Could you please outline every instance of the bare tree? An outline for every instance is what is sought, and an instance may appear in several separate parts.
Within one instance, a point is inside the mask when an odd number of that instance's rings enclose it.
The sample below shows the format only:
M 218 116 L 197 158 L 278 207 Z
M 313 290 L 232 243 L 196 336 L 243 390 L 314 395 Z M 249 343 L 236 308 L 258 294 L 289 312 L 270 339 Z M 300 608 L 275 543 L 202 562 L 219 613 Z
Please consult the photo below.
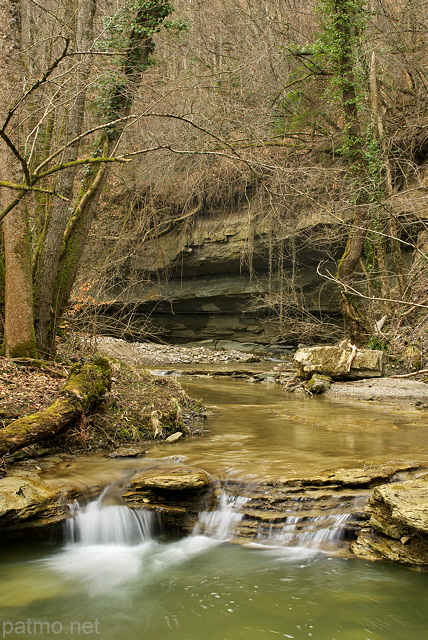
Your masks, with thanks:
M 116 38 L 99 50 L 101 18 L 98 14 L 98 33 L 94 36 L 97 0 L 80 0 L 76 3 L 66 1 L 59 7 L 48 0 L 40 4 L 19 3 L 9 0 L 2 8 L 0 27 L 2 39 L 1 64 L 3 69 L 2 118 L 0 133 L 2 140 L 2 210 L 0 218 L 4 220 L 5 284 L 5 342 L 7 355 L 34 355 L 34 350 L 47 357 L 55 350 L 55 332 L 68 300 L 87 235 L 111 163 L 126 160 L 118 155 L 118 148 L 126 123 L 130 118 L 134 95 L 142 76 L 150 66 L 149 57 L 154 47 L 153 36 L 172 9 L 168 1 L 141 0 L 131 3 L 124 1 L 109 22 Z M 96 81 L 104 92 L 93 117 L 88 117 Z M 115 73 L 108 81 L 93 62 L 101 57 L 110 59 L 107 64 L 99 63 L 102 70 L 113 68 Z M 36 16 L 45 25 L 46 33 L 36 35 L 30 25 Z M 28 235 L 31 226 L 32 244 Z

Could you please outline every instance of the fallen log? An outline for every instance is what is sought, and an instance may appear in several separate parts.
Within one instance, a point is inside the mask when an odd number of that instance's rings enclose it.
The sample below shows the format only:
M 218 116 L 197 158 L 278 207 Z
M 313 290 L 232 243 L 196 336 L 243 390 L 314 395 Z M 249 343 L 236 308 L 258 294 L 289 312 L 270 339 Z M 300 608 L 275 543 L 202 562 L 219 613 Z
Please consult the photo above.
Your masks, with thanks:
M 58 397 L 52 405 L 31 415 L 25 416 L 13 421 L 6 427 L 0 430 L 0 456 L 13 453 L 22 448 L 47 437 L 54 436 L 88 411 L 111 387 L 111 370 L 109 362 L 106 358 L 100 357 L 85 365 L 77 364 L 72 367 L 68 380 L 61 388 Z

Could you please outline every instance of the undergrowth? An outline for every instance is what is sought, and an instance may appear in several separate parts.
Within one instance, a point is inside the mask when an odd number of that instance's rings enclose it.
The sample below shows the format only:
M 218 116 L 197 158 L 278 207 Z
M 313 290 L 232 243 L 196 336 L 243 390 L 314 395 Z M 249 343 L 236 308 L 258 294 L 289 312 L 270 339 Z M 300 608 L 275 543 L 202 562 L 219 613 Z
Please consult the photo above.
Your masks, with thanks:
M 113 361 L 113 380 L 112 391 L 107 394 L 95 412 L 85 417 L 56 441 L 66 450 L 111 449 L 126 443 L 137 443 L 164 439 L 179 430 L 186 435 L 199 433 L 198 420 L 204 416 L 202 405 L 188 396 L 177 381 L 170 377 L 155 376 L 146 371 Z

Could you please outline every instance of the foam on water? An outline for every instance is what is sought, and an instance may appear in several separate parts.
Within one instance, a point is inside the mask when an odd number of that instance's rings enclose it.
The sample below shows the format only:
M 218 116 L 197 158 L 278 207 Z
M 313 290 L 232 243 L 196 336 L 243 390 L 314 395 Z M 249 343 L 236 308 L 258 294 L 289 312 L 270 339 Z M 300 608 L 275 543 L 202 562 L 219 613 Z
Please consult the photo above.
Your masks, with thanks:
M 243 516 L 240 510 L 243 505 L 248 501 L 248 498 L 240 496 L 231 496 L 222 491 L 219 498 L 217 510 L 200 512 L 193 534 L 196 535 L 203 533 L 216 540 L 221 541 L 226 541 L 232 538 L 234 527 L 242 520 Z
M 76 504 L 71 506 L 72 517 L 68 519 L 66 533 L 67 543 L 62 551 L 44 562 L 45 566 L 66 579 L 77 582 L 86 588 L 91 595 L 99 595 L 113 591 L 119 586 L 123 589 L 127 584 L 130 588 L 134 582 L 142 577 L 147 581 L 155 574 L 166 571 L 221 543 L 221 538 L 202 535 L 194 535 L 169 543 L 160 543 L 152 538 L 152 512 L 145 510 L 137 511 L 129 508 L 118 496 L 117 488 L 113 485 L 104 490 L 98 499 L 84 506 Z
M 49 568 L 66 579 L 78 582 L 92 594 L 110 593 L 119 586 L 126 592 L 126 586 L 131 588 L 137 579 L 147 584 L 157 575 L 165 573 L 220 544 L 233 538 L 236 527 L 243 518 L 242 508 L 249 499 L 241 496 L 230 496 L 224 490 L 220 493 L 216 510 L 201 512 L 192 535 L 165 544 L 152 538 L 152 513 L 147 510 L 131 510 L 122 500 L 117 486 L 113 485 L 103 492 L 98 499 L 82 507 L 74 504 L 72 517 L 68 521 L 67 545 L 60 553 L 46 561 Z M 247 546 L 265 550 L 268 555 L 274 554 L 277 559 L 284 562 L 307 561 L 317 555 L 319 546 L 326 541 L 330 542 L 341 538 L 347 514 L 312 519 L 289 515 L 282 529 L 265 533 L 257 542 Z M 302 531 L 302 522 L 307 520 L 305 527 Z
M 78 504 L 72 505 L 72 517 L 67 520 L 66 539 L 71 542 L 86 545 L 108 544 L 125 545 L 139 544 L 151 538 L 153 517 L 150 511 L 137 511 L 129 508 L 115 492 L 115 486 L 106 487 L 98 499 L 82 507 Z

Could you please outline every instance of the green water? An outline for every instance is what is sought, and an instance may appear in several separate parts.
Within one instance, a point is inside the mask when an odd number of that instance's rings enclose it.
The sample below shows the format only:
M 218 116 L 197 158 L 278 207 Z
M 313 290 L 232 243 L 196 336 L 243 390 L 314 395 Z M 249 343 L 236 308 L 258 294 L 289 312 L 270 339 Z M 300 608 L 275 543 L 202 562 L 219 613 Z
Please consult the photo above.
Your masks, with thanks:
M 331 557 L 303 548 L 259 548 L 221 543 L 200 535 L 173 541 L 147 540 L 138 545 L 74 544 L 61 546 L 45 543 L 3 544 L 0 553 L 0 639 L 99 638 L 106 640 L 256 640 L 279 638 L 326 640 L 422 640 L 428 636 L 428 575 L 387 564 Z M 199 465 L 221 475 L 260 477 L 285 475 L 340 466 L 354 466 L 393 459 L 413 458 L 426 463 L 428 426 L 422 415 L 360 405 L 343 405 L 319 399 L 287 395 L 280 389 L 224 381 L 189 381 L 189 391 L 202 397 L 213 411 L 206 423 L 207 436 L 167 447 L 156 447 L 148 456 L 184 456 L 189 463 Z M 88 474 L 102 462 L 90 460 L 79 473 Z
M 72 546 L 65 550 L 52 549 L 47 556 L 47 549 L 13 550 L 21 559 L 8 558 L 3 549 L 0 595 L 0 637 L 31 639 L 57 637 L 98 637 L 107 640 L 131 639 L 164 640 L 259 640 L 265 638 L 283 638 L 325 640 L 423 640 L 428 632 L 428 576 L 385 564 L 326 557 L 305 549 L 258 549 L 220 543 L 199 536 L 169 543 L 149 541 L 135 547 L 107 546 Z

